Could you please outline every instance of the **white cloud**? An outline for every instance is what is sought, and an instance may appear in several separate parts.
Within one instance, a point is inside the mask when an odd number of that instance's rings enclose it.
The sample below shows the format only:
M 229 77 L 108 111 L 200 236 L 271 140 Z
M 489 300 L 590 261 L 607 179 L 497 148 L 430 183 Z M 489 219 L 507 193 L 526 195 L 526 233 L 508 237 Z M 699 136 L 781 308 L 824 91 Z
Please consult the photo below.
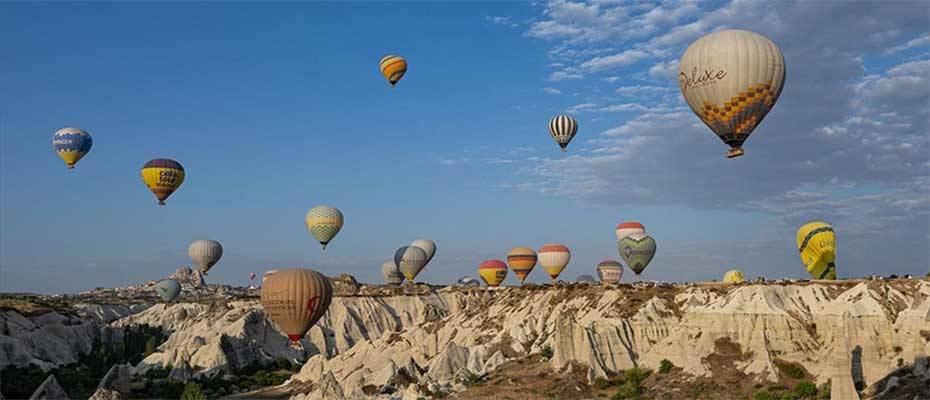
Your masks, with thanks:
M 562 92 L 556 88 L 546 87 L 542 89 L 543 92 L 547 94 L 551 94 L 555 95 L 562 94 Z
M 631 65 L 648 57 L 649 54 L 640 50 L 635 49 L 631 49 L 613 55 L 594 58 L 584 62 L 580 65 L 583 69 L 594 72 L 623 67 Z
M 896 46 L 890 47 L 886 52 L 886 54 L 891 54 L 896 53 L 914 48 L 921 47 L 930 46 L 930 34 L 925 34 L 925 35 L 915 38 L 911 40 L 904 44 Z

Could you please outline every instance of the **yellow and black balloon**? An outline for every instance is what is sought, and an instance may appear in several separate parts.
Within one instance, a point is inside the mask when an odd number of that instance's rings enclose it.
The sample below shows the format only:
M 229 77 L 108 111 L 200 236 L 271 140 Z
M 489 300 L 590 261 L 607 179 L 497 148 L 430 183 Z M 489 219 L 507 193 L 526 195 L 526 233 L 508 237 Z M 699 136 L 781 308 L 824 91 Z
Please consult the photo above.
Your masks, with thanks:
M 165 205 L 165 200 L 180 187 L 184 180 L 185 176 L 185 172 L 183 166 L 176 161 L 169 159 L 154 159 L 147 162 L 142 168 L 141 173 L 143 181 L 156 197 L 159 205 Z
M 835 254 L 836 246 L 836 238 L 834 228 L 825 222 L 821 221 L 812 221 L 802 226 L 797 233 L 797 244 L 801 259 L 813 279 L 830 280 L 836 280 Z
M 404 57 L 396 55 L 387 55 L 380 60 L 380 70 L 383 76 L 388 80 L 393 88 L 402 78 L 407 70 L 407 63 Z

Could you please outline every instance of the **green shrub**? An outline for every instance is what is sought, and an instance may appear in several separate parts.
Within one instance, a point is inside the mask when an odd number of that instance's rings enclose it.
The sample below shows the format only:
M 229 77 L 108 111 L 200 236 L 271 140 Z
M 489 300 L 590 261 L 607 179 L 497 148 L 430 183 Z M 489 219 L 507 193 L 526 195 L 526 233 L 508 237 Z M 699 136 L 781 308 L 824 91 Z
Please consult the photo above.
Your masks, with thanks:
M 821 386 L 818 396 L 818 400 L 830 400 L 831 390 L 831 386 L 829 382 Z
M 897 366 L 900 368 L 903 367 L 904 363 L 904 359 L 902 358 L 898 358 L 897 362 Z
M 808 381 L 802 381 L 797 384 L 794 389 L 794 394 L 796 394 L 798 398 L 803 398 L 805 399 L 810 398 L 814 398 L 818 393 L 816 385 L 812 382 Z
M 547 360 L 552 358 L 553 354 L 553 350 L 550 345 L 545 345 L 542 349 L 541 351 L 541 355 Z
M 781 373 L 788 377 L 795 379 L 801 379 L 807 376 L 807 371 L 803 367 L 796 363 L 788 362 L 776 359 L 775 364 Z
M 190 382 L 185 385 L 184 390 L 180 397 L 180 400 L 206 400 L 206 397 L 197 383 Z
M 664 359 L 660 361 L 660 363 L 659 372 L 665 374 L 671 371 L 672 368 L 674 368 L 674 364 L 670 361 L 666 359 Z
M 642 382 L 650 375 L 652 371 L 647 369 L 633 368 L 624 371 L 625 379 L 627 383 L 632 383 L 637 386 L 641 385 Z
M 621 386 L 618 392 L 611 396 L 611 400 L 637 399 L 643 393 L 644 389 L 639 385 L 634 384 L 628 381 Z
M 770 393 L 764 390 L 762 390 L 756 392 L 753 397 L 753 400 L 776 400 Z

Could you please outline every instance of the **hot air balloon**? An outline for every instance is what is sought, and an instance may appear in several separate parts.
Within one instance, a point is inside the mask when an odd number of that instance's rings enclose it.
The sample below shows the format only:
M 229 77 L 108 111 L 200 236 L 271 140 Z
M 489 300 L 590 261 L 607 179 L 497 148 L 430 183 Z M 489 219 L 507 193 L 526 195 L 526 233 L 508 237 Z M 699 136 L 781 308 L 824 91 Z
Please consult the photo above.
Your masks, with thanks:
M 223 249 L 221 244 L 214 240 L 196 240 L 191 242 L 188 249 L 189 256 L 199 270 L 206 275 L 209 270 L 219 261 L 223 253 Z
M 52 142 L 53 148 L 61 159 L 66 163 L 68 169 L 73 169 L 76 163 L 84 157 L 91 149 L 93 140 L 89 134 L 82 129 L 71 127 L 66 127 L 56 131 L 53 135 Z
M 143 181 L 146 185 L 154 194 L 159 201 L 158 205 L 165 205 L 165 200 L 180 187 L 185 178 L 185 172 L 183 166 L 176 161 L 168 159 L 153 159 L 144 164 L 141 173 Z
M 310 232 L 320 243 L 324 252 L 327 245 L 338 233 L 344 224 L 344 217 L 340 210 L 327 206 L 317 206 L 308 211 L 305 217 L 305 222 L 307 227 Z
M 399 285 L 403 283 L 405 278 L 394 261 L 385 261 L 382 265 L 382 274 L 384 279 L 387 284 L 394 285 Z
M 507 266 L 502 260 L 487 260 L 478 265 L 478 274 L 488 287 L 497 287 L 505 280 L 507 273 Z
M 424 239 L 417 239 L 410 243 L 410 246 L 415 246 L 420 248 L 424 250 L 427 255 L 427 266 L 435 254 L 437 249 L 436 244 L 432 240 Z
M 618 244 L 618 249 L 621 258 L 625 261 L 627 265 L 636 275 L 640 275 L 647 266 L 654 256 L 656 252 L 656 241 L 650 236 L 639 233 L 633 233 L 620 240 Z
M 578 124 L 575 119 L 567 115 L 559 115 L 552 118 L 549 123 L 549 132 L 553 138 L 561 148 L 562 152 L 567 151 L 567 146 L 576 134 L 578 129 Z
M 575 281 L 578 283 L 592 284 L 597 283 L 597 282 L 594 277 L 588 274 L 582 274 L 577 277 Z
M 797 233 L 797 244 L 801 259 L 813 279 L 817 279 L 836 280 L 835 254 L 835 249 L 836 239 L 835 232 L 832 226 L 822 221 L 812 221 L 802 226 Z
M 268 276 L 261 293 L 261 301 L 266 315 L 272 319 L 287 335 L 292 342 L 298 342 L 307 332 L 326 312 L 332 300 L 333 291 L 330 280 L 319 272 L 304 268 L 280 270 Z
M 610 259 L 605 259 L 598 264 L 596 268 L 597 274 L 602 283 L 609 284 L 615 284 L 620 282 L 623 272 L 623 268 L 620 262 Z
M 507 255 L 507 262 L 510 268 L 515 274 L 522 284 L 528 275 L 533 269 L 537 262 L 537 254 L 533 249 L 526 247 L 517 247 L 510 250 Z
M 268 277 L 273 274 L 279 271 L 280 270 L 274 269 L 273 269 L 265 272 L 262 277 L 262 284 L 264 285 L 267 280 Z
M 480 282 L 476 279 L 470 276 L 463 276 L 457 280 L 456 284 L 460 286 L 469 287 L 473 287 L 480 286 Z
M 422 249 L 415 246 L 403 246 L 396 251 L 394 257 L 395 265 L 397 265 L 400 271 L 407 279 L 411 284 L 414 283 L 414 279 L 425 266 L 427 262 L 427 253 Z
M 249 280 L 251 281 L 255 279 L 256 275 L 254 272 L 251 272 L 249 275 Z
M 179 283 L 175 280 L 171 279 L 167 279 L 159 282 L 155 287 L 156 292 L 164 301 L 169 302 L 173 300 L 179 295 L 181 291 L 181 287 Z
M 559 244 L 545 244 L 540 249 L 538 253 L 538 259 L 540 264 L 546 271 L 554 283 L 562 271 L 568 264 L 570 260 L 571 254 L 569 250 L 566 246 Z
M 397 83 L 404 75 L 407 70 L 407 63 L 404 57 L 394 55 L 389 55 L 382 58 L 379 64 L 381 73 L 390 83 L 394 88 Z
M 723 277 L 723 282 L 730 283 L 740 283 L 745 282 L 745 278 L 743 273 L 739 270 L 730 270 L 725 273 Z
M 725 143 L 732 148 L 725 155 L 730 158 L 743 155 L 742 145 L 775 104 L 782 91 L 785 79 L 786 68 L 783 56 L 777 45 L 769 39 L 756 33 L 744 30 L 724 30 L 709 34 L 692 43 L 681 57 L 679 71 L 679 82 L 682 95 L 695 114 Z
M 628 221 L 626 222 L 622 222 L 616 226 L 616 236 L 618 241 L 624 237 L 630 234 L 635 233 L 645 234 L 645 228 L 641 223 L 633 221 Z

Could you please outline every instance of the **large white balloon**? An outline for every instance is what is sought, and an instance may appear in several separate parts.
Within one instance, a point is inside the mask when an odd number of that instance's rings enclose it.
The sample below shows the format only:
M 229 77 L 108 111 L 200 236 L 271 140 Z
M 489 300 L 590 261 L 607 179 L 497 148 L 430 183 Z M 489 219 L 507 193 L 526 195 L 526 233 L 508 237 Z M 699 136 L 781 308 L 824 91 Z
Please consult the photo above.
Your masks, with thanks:
M 679 71 L 679 82 L 682 95 L 695 114 L 725 143 L 732 148 L 726 153 L 729 158 L 743 155 L 742 145 L 757 126 L 772 108 L 780 95 L 784 84 L 786 69 L 784 57 L 776 44 L 764 36 L 745 30 L 724 30 L 709 34 L 692 43 L 681 57 Z

